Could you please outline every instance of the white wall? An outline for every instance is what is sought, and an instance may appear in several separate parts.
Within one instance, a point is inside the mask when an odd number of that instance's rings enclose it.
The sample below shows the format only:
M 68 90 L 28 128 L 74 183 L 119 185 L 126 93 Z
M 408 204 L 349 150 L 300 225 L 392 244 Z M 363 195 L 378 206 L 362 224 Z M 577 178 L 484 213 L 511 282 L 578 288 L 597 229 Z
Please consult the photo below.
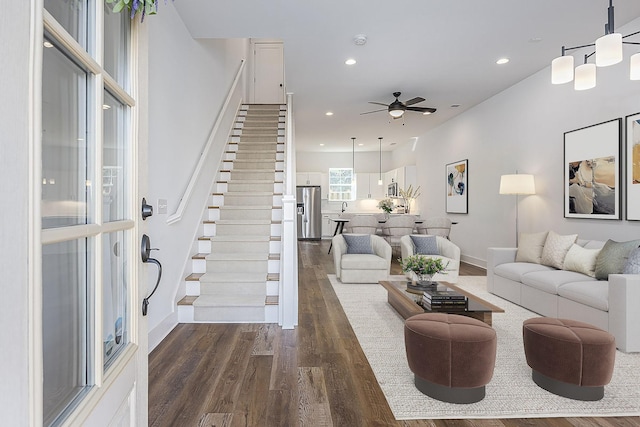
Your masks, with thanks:
M 296 152 L 296 168 L 297 172 L 317 172 L 328 173 L 329 168 L 350 168 L 354 163 L 352 152 Z M 380 155 L 379 151 L 373 151 L 361 152 L 355 151 L 355 166 L 356 172 L 373 173 L 378 173 L 380 168 Z M 391 166 L 391 152 L 382 151 L 382 171 L 384 172 L 395 168 L 398 166 Z
M 563 133 L 569 131 L 639 112 L 640 108 L 640 82 L 629 80 L 628 72 L 630 52 L 626 52 L 624 63 L 597 70 L 597 88 L 582 92 L 574 91 L 572 84 L 558 86 L 550 84 L 550 69 L 546 68 L 419 138 L 417 168 L 418 184 L 422 185 L 423 195 L 419 200 L 423 216 L 445 216 L 445 164 L 469 158 L 468 184 L 469 196 L 469 214 L 447 214 L 459 223 L 452 228 L 451 239 L 461 247 L 463 258 L 482 265 L 486 259 L 486 248 L 493 246 L 515 246 L 515 196 L 502 196 L 498 194 L 500 175 L 515 172 L 535 174 L 537 194 L 520 199 L 520 232 L 552 230 L 562 234 L 577 233 L 581 238 L 605 240 L 609 238 L 620 241 L 638 237 L 640 233 L 640 222 L 607 220 L 565 219 L 563 200 Z M 637 28 L 640 24 L 639 19 L 628 27 Z
M 149 180 L 147 201 L 154 206 L 154 216 L 146 220 L 152 247 L 161 248 L 152 254 L 163 264 L 163 276 L 160 286 L 149 302 L 149 350 L 153 348 L 176 323 L 176 296 L 180 288 L 184 289 L 184 268 L 193 253 L 192 247 L 201 223 L 203 209 L 207 202 L 218 166 L 241 95 L 235 97 L 208 158 L 208 166 L 202 173 L 181 221 L 171 225 L 166 224 L 167 217 L 175 212 L 222 106 L 242 60 L 248 57 L 248 40 L 193 40 L 172 5 L 168 3 L 159 14 L 144 22 L 149 25 Z M 158 199 L 166 199 L 168 203 L 168 215 L 158 213 Z M 155 266 L 149 265 L 149 292 L 155 283 Z M 244 94 L 244 79 L 237 91 Z
M 0 411 L 3 425 L 26 425 L 29 419 L 28 392 L 29 388 L 28 363 L 29 359 L 28 344 L 29 287 L 28 270 L 28 244 L 31 238 L 28 231 L 29 217 L 30 162 L 29 149 L 29 79 L 30 1 L 4 3 L 0 19 L 0 68 L 2 76 L 0 82 L 0 118 L 2 133 L 0 140 L 0 193 L 3 199 L 0 211 L 0 256 L 2 268 L 2 288 L 3 296 L 0 303 L 0 337 L 4 349 L 0 356 Z

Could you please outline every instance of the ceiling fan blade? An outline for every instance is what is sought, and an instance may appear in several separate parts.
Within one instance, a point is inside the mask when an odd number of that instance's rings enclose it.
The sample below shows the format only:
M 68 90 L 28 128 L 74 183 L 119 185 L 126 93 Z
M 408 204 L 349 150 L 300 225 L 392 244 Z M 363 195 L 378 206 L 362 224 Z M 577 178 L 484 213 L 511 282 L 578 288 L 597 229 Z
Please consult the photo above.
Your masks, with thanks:
M 369 102 L 369 103 L 377 105 L 380 105 L 388 107 L 388 104 L 376 102 Z
M 421 102 L 425 101 L 425 99 L 421 97 L 416 97 L 414 98 L 409 100 L 405 102 L 406 107 L 407 106 L 415 104 Z
M 378 112 L 387 111 L 387 109 L 378 109 L 380 110 L 375 110 L 367 112 L 360 113 L 360 115 L 362 115 L 374 113 Z
M 425 113 L 425 112 L 432 113 L 436 112 L 437 110 L 436 108 L 424 107 L 407 107 L 406 109 L 410 111 L 415 111 Z

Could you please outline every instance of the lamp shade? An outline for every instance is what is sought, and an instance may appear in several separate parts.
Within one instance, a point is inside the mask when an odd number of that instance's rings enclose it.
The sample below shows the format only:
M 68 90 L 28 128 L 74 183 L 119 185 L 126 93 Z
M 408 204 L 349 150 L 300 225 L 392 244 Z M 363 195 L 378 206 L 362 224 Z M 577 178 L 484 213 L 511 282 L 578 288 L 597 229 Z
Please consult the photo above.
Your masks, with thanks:
M 633 80 L 640 80 L 640 53 L 636 53 L 630 57 L 630 79 Z
M 598 38 L 595 43 L 596 57 L 596 65 L 599 67 L 614 65 L 622 61 L 623 55 L 622 35 L 619 33 L 611 33 Z
M 501 176 L 499 194 L 506 195 L 528 195 L 535 194 L 534 176 L 529 174 L 510 174 Z
M 596 65 L 591 63 L 587 63 L 576 67 L 575 72 L 574 90 L 585 90 L 590 89 L 596 86 Z
M 574 76 L 574 57 L 570 55 L 556 57 L 552 62 L 551 70 L 552 76 L 551 75 L 552 84 L 562 84 L 567 83 L 573 80 Z

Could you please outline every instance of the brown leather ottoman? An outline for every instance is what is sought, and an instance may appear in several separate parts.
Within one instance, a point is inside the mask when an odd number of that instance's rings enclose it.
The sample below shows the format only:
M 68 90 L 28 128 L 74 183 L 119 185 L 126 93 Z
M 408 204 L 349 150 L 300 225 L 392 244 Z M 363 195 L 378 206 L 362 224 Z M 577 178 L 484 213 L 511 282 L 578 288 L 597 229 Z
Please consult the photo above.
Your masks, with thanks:
M 415 385 L 424 394 L 435 399 L 452 403 L 472 403 L 482 400 L 485 395 L 485 386 L 492 378 L 495 363 L 497 340 L 495 331 L 488 325 L 478 320 L 460 315 L 439 313 L 427 313 L 416 315 L 406 319 L 404 328 L 406 352 L 409 366 L 414 375 Z
M 527 363 L 532 369 L 532 378 L 537 385 L 546 390 L 558 395 L 577 400 L 591 401 L 600 400 L 604 395 L 604 386 L 610 382 L 613 372 L 616 348 L 614 336 L 592 325 L 574 320 L 551 318 L 532 318 L 523 322 L 523 333 L 524 347 Z

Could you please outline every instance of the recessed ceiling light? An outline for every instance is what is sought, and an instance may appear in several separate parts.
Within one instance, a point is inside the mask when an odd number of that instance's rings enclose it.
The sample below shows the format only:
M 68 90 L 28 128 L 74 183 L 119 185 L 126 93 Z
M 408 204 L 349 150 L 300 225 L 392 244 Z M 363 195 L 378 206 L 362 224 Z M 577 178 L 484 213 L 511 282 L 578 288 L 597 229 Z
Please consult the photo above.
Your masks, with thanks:
M 321 146 L 325 146 L 325 144 L 323 143 L 318 144 Z
M 501 58 L 496 61 L 496 64 L 501 65 L 505 64 L 509 62 L 509 59 L 507 58 Z
M 358 146 L 364 146 L 364 143 L 359 143 Z
M 53 46 L 53 44 L 52 43 L 48 41 L 44 41 L 43 46 L 44 44 L 44 47 L 48 48 L 52 48 Z
M 356 64 L 356 60 L 352 58 L 350 58 L 345 61 L 346 66 L 347 65 L 352 65 Z
M 334 113 L 330 111 L 329 111 L 324 114 L 327 116 L 332 116 Z

